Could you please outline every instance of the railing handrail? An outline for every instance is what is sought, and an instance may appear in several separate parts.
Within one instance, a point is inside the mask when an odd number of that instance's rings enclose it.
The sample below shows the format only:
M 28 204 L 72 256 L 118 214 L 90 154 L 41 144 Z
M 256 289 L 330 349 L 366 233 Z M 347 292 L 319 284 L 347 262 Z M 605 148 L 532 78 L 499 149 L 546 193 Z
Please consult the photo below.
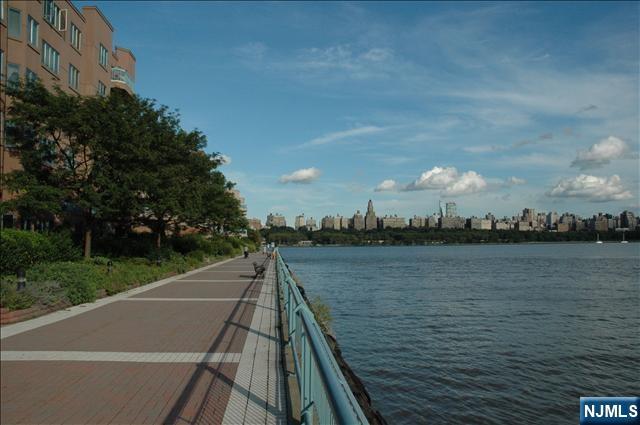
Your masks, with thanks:
M 369 424 L 344 377 L 326 340 L 313 314 L 304 300 L 282 258 L 276 248 L 276 259 L 278 283 L 283 292 L 290 295 L 292 299 L 285 299 L 286 309 L 290 326 L 289 333 L 301 332 L 300 337 L 305 339 L 305 347 L 308 343 L 323 389 L 331 411 L 320 413 L 330 416 L 333 422 L 344 425 L 359 424 Z M 303 372 L 304 365 L 299 365 L 300 347 L 296 347 L 295 338 L 289 338 L 294 353 L 293 357 L 296 369 L 296 375 L 299 389 L 308 388 L 313 384 L 305 381 L 312 374 Z M 307 404 L 321 410 L 321 400 L 310 399 Z M 299 318 L 303 329 L 296 329 L 295 315 Z M 305 423 L 306 415 L 302 416 L 303 423 Z M 303 403 L 302 410 L 308 408 Z M 313 398 L 312 394 L 308 396 Z

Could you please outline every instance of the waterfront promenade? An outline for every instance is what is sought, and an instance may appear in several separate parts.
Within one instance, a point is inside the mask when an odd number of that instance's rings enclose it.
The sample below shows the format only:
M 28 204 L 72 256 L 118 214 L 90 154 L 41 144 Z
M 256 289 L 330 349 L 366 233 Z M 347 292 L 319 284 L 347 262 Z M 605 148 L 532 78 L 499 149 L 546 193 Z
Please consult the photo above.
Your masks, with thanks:
M 264 256 L 255 253 L 248 259 L 229 260 L 144 286 L 127 292 L 28 321 L 3 327 L 1 331 L 1 423 L 184 423 L 275 424 L 286 423 L 284 379 L 281 366 L 275 269 L 273 262 L 267 262 L 264 279 L 254 279 L 253 261 L 264 263 Z

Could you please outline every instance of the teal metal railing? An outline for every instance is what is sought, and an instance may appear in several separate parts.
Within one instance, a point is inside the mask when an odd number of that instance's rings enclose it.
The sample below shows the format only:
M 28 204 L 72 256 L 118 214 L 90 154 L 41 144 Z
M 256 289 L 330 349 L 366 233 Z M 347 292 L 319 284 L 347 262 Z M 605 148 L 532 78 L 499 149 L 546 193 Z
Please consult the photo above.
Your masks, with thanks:
M 301 401 L 301 420 L 304 425 L 321 424 L 337 424 L 342 425 L 369 424 L 351 391 L 315 318 L 298 289 L 296 284 L 277 249 L 276 250 L 276 267 L 278 284 L 284 299 L 284 310 L 287 315 L 289 343 L 293 352 L 295 370 Z

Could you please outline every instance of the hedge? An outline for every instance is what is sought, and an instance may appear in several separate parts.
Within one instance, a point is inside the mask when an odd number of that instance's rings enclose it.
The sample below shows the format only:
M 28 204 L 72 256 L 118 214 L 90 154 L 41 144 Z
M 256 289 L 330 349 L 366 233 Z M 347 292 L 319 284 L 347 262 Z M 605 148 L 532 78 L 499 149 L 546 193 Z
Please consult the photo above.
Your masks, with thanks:
M 81 254 L 79 248 L 75 247 L 69 233 L 65 232 L 57 233 L 41 233 L 10 229 L 5 229 L 0 234 L 0 274 L 13 274 L 20 268 L 27 269 L 34 264 L 59 261 L 71 261 L 80 258 Z

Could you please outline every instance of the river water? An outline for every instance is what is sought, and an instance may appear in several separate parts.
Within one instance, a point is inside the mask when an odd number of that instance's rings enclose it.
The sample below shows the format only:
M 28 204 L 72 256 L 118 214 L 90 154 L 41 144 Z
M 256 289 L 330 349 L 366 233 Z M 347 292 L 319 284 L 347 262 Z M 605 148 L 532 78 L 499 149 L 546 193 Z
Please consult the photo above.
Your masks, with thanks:
M 579 396 L 639 396 L 640 390 L 640 244 L 591 244 L 460 245 L 454 246 L 281 248 L 283 258 L 301 279 L 310 298 L 318 295 L 330 306 L 334 320 L 333 327 L 346 359 L 367 386 L 375 405 L 391 424 L 498 424 L 576 424 L 579 420 Z

